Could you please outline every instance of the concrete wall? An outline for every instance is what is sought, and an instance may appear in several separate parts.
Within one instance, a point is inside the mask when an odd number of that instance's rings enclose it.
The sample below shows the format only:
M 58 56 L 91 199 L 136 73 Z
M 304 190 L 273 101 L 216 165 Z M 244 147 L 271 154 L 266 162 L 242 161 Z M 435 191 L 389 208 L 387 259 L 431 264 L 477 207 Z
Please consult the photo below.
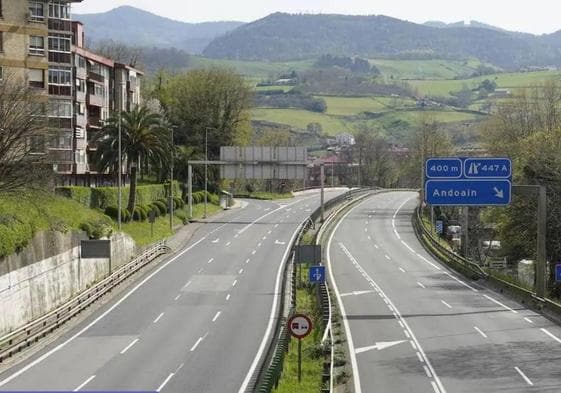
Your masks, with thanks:
M 45 232 L 37 235 L 26 249 L 19 254 L 0 260 L 0 266 L 3 270 L 0 274 L 0 337 L 15 329 L 24 325 L 54 309 L 107 276 L 109 272 L 109 259 L 81 259 L 79 243 L 85 236 L 79 233 L 62 234 L 51 232 Z M 134 240 L 127 235 L 119 234 L 112 237 L 112 258 L 111 265 L 113 270 L 129 262 L 137 254 Z

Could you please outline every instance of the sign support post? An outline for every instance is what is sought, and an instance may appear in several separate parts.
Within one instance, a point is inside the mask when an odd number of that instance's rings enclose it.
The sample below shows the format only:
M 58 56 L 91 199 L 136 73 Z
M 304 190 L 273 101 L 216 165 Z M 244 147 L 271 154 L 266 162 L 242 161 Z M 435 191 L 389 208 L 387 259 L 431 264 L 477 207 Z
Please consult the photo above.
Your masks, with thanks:
M 312 323 L 311 319 L 307 316 L 302 314 L 296 314 L 291 317 L 288 321 L 288 329 L 292 337 L 298 338 L 298 366 L 297 370 L 298 376 L 298 382 L 301 383 L 301 378 L 302 346 L 302 339 L 306 337 L 311 333 L 312 329 Z
M 193 203 L 192 192 L 193 174 L 193 170 L 192 165 L 188 165 L 188 198 L 189 214 L 189 218 L 192 219 L 193 215 Z
M 298 382 L 301 383 L 301 372 L 302 354 L 302 340 L 300 337 L 298 340 Z

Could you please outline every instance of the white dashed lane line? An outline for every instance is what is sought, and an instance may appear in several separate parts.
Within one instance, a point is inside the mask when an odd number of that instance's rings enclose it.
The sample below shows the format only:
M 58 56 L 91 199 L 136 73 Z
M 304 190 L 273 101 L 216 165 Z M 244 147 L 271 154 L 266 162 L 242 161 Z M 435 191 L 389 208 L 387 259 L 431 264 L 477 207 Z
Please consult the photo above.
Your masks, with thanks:
M 441 300 L 441 303 L 447 307 L 451 309 L 452 309 L 452 306 L 443 300 Z
M 77 391 L 79 391 L 84 387 L 96 377 L 96 375 L 92 375 L 84 382 L 74 389 L 75 393 Z
M 485 338 L 489 338 L 488 337 L 482 330 L 475 326 L 474 328 L 479 334 Z
M 518 373 L 525 381 L 529 386 L 533 386 L 534 385 L 532 381 L 523 373 L 519 367 L 514 367 L 514 368 Z
M 190 351 L 190 352 L 194 352 L 196 349 L 203 341 L 208 335 L 208 331 L 204 336 L 200 337 L 191 348 Z
M 561 344 L 561 339 L 553 334 L 548 330 L 544 328 L 541 328 L 541 331 L 556 341 Z
M 155 324 L 159 322 L 159 320 L 163 317 L 165 313 L 163 311 L 162 313 L 158 315 L 159 316 L 155 318 L 157 319 L 154 319 L 153 323 Z
M 120 354 L 124 354 L 131 348 L 140 340 L 138 338 L 134 340 L 123 349 L 120 353 Z
M 212 322 L 216 322 L 216 321 L 219 317 L 221 315 L 221 311 L 218 311 L 215 315 L 212 320 Z

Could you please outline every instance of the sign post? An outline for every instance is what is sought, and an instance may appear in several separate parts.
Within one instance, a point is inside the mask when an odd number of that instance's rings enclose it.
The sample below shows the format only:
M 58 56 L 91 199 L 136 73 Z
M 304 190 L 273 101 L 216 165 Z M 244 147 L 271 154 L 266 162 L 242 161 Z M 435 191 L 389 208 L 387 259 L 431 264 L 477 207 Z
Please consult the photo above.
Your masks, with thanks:
M 301 344 L 301 340 L 310 334 L 312 330 L 312 324 L 311 320 L 308 316 L 301 314 L 295 314 L 289 319 L 288 324 L 288 328 L 291 335 L 292 336 L 298 339 L 298 382 L 301 383 L 301 369 L 302 353 Z

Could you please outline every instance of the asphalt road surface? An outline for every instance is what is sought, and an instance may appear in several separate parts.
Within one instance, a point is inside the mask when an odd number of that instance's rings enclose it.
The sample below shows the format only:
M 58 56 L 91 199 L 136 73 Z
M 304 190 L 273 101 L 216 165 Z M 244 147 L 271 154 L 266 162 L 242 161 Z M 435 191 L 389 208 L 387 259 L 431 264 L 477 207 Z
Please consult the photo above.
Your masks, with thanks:
M 373 196 L 354 208 L 341 222 L 332 236 L 329 247 L 330 278 L 336 285 L 337 300 L 342 307 L 354 374 L 355 393 L 367 392 L 386 393 L 400 392 L 433 393 L 561 392 L 561 328 L 538 314 L 490 290 L 457 275 L 429 255 L 416 238 L 411 222 L 411 216 L 418 201 L 418 194 L 410 192 L 394 192 Z
M 41 351 L 0 375 L 0 390 L 62 390 L 66 391 L 133 390 L 172 392 L 241 392 L 248 385 L 251 372 L 256 366 L 271 332 L 277 309 L 282 261 L 287 256 L 290 242 L 302 221 L 319 206 L 319 191 L 282 202 L 250 201 L 244 209 L 231 210 L 220 216 L 220 222 L 209 223 L 197 232 L 187 247 L 174 257 L 165 261 L 113 300 L 99 309 L 79 325 Z M 326 192 L 326 199 L 336 196 L 343 191 Z

